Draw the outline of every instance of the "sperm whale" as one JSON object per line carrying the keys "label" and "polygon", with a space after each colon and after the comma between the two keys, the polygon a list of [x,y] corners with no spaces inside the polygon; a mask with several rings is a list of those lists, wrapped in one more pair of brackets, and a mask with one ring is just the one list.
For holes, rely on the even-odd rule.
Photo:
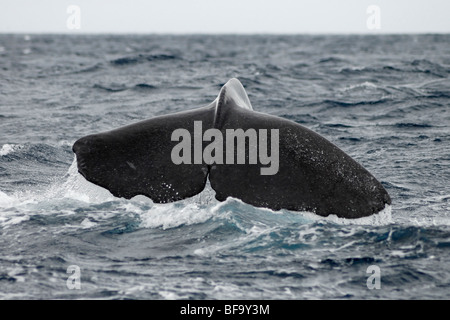
{"label": "sperm whale", "polygon": [[206,106],[185,111],[156,117],[106,132],[92,134],[81,138],[74,143],[73,150],[76,155],[78,171],[89,181],[107,189],[115,196],[129,199],[137,195],[147,196],[157,203],[165,203],[181,200],[195,195],[203,191],[208,178],[219,202],[229,197],[234,197],[254,206],[278,210],[309,211],[321,216],[336,215],[343,218],[359,218],[379,212],[391,203],[390,196],[379,181],[362,166],[330,141],[307,128],[290,120],[255,111],[241,82],[233,77],[222,87],[216,99]]}

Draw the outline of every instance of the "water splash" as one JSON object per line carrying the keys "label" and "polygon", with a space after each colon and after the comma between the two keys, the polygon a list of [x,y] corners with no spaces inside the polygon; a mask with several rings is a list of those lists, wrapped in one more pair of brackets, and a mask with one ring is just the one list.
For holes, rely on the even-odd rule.
{"label": "water splash", "polygon": [[19,150],[23,148],[23,145],[13,144],[4,144],[0,150],[0,156],[5,156],[9,154]]}

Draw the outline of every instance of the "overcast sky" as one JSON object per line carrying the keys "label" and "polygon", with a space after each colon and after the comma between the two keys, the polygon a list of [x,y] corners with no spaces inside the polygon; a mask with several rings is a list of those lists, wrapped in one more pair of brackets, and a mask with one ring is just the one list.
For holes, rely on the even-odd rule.
{"label": "overcast sky", "polygon": [[[450,33],[450,0],[270,0],[104,0],[0,0],[0,32],[5,33],[17,32],[28,33],[188,33],[367,33]],[[380,11],[367,10],[370,5],[375,5]],[[75,5],[79,12],[68,10],[71,5]]]}

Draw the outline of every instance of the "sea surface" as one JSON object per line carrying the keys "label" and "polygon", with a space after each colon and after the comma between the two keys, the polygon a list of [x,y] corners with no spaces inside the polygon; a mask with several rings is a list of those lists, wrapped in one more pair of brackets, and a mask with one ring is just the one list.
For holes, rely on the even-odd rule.
{"label": "sea surface", "polygon": [[[235,36],[193,35],[48,35],[2,34],[0,38],[0,299],[450,299],[450,35]],[[156,204],[142,196],[127,200],[113,197],[109,192],[86,181],[77,171],[72,145],[78,138],[161,115],[203,106],[215,99],[222,85],[234,76],[244,84],[255,110],[292,120],[315,131],[334,143],[360,163],[382,182],[392,198],[392,205],[375,216],[353,220],[317,216],[307,212],[276,211],[254,207],[232,198],[218,203],[211,188],[192,198],[170,204]]]}

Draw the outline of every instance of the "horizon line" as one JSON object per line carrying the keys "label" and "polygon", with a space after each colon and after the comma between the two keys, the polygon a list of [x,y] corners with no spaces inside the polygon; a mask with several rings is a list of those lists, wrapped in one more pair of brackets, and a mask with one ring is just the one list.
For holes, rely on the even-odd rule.
{"label": "horizon line", "polygon": [[450,31],[429,31],[407,32],[391,32],[369,31],[364,32],[360,31],[338,32],[144,32],[140,31],[134,32],[129,32],[117,31],[113,32],[99,31],[95,32],[69,31],[0,31],[0,34],[5,35],[134,35],[149,35],[172,36],[207,36],[214,36],[218,35],[223,36],[270,36],[278,36],[313,35],[394,35],[449,35]]}

